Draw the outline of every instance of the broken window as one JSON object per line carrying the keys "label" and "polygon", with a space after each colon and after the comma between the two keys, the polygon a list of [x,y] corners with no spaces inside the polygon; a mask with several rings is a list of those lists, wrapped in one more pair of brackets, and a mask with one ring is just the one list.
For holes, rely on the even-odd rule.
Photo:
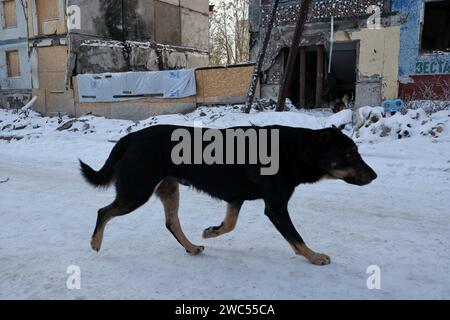
{"label": "broken window", "polygon": [[436,1],[431,1],[425,2],[424,17],[422,35],[422,42],[421,47],[422,51],[445,51],[450,52],[450,0],[438,0]]}
{"label": "broken window", "polygon": [[4,24],[4,28],[12,28],[17,27],[17,26],[16,5],[15,0],[3,0],[3,6]]}
{"label": "broken window", "polygon": [[6,51],[6,57],[7,69],[8,77],[16,77],[20,76],[20,60],[19,53],[18,49],[13,51]]}

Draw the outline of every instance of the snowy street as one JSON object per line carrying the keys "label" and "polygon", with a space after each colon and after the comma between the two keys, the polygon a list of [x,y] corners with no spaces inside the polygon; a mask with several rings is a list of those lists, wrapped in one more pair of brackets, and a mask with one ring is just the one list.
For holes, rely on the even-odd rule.
{"label": "snowy street", "polygon": [[[380,141],[360,144],[360,154],[378,174],[378,179],[366,187],[351,186],[341,181],[324,181],[314,185],[299,185],[290,203],[291,219],[311,249],[331,255],[332,265],[320,267],[309,264],[305,258],[295,255],[287,243],[264,215],[263,201],[245,202],[235,231],[219,238],[206,240],[200,237],[204,228],[220,224],[225,212],[225,204],[188,188],[182,188],[180,218],[185,232],[192,242],[207,247],[201,256],[188,256],[165,227],[162,205],[156,197],[132,214],[113,220],[106,229],[102,251],[98,253],[91,250],[89,243],[98,209],[113,201],[114,190],[101,191],[91,188],[81,177],[78,167],[79,157],[98,170],[107,158],[115,140],[124,133],[104,131],[104,127],[126,127],[126,121],[99,120],[96,133],[42,131],[41,137],[8,142],[0,139],[0,181],[10,179],[0,185],[0,299],[293,299],[450,299],[450,293],[450,221],[449,217],[450,171],[450,140],[448,135],[436,140],[418,135],[405,139]],[[368,290],[366,283],[368,278],[367,269],[371,264],[381,267],[381,290]],[[72,265],[79,266],[81,271],[81,290],[68,290],[66,269]],[[3,114],[1,119],[7,122],[7,115]]]}

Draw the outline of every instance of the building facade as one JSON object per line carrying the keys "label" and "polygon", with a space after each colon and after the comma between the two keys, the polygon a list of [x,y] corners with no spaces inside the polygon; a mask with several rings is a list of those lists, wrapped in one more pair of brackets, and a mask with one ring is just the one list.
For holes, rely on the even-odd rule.
{"label": "building facade", "polygon": [[30,99],[32,86],[29,59],[27,27],[24,9],[20,0],[2,0],[0,3],[0,105],[9,108],[13,108],[20,107]]}
{"label": "building facade", "polygon": [[401,32],[399,62],[399,96],[407,100],[439,100],[450,101],[450,0],[427,1],[397,0],[392,3],[393,10],[401,16]]}
{"label": "building facade", "polygon": [[[77,115],[77,108],[72,79],[78,74],[93,73],[166,70],[207,66],[209,62],[208,47],[209,23],[209,4],[208,0],[51,0],[16,0],[18,16],[14,33],[8,29],[1,31],[0,46],[7,48],[0,51],[1,55],[12,44],[21,48],[21,77],[24,82],[20,86],[18,76],[6,76],[6,67],[0,64],[2,88],[32,89],[32,95],[39,97],[33,108],[45,114],[61,114]],[[7,32],[11,33],[12,41],[2,35]],[[3,0],[4,4],[11,0]],[[0,56],[1,62],[6,60]]]}
{"label": "building facade", "polygon": [[[406,99],[449,99],[443,86],[449,73],[446,67],[449,61],[449,19],[448,0],[439,0],[431,2],[420,0],[331,0],[327,1],[314,1],[310,11],[294,73],[295,78],[289,90],[289,98],[297,105],[309,107],[323,106],[345,95],[353,96],[355,107],[367,105],[380,105],[381,101],[402,97]],[[262,82],[262,96],[276,98],[291,43],[296,21],[300,7],[300,1],[281,0],[279,10],[264,64],[264,76]],[[270,0],[250,0],[251,55],[254,60],[259,51],[270,11]],[[428,40],[428,44],[435,41],[438,49],[424,50],[421,45],[426,34],[438,34],[443,31],[445,35],[437,40]],[[440,83],[430,90],[419,90],[424,82],[435,82]],[[431,17],[429,13],[429,5],[435,6],[437,2],[439,10],[433,7]],[[430,31],[436,28],[436,20],[442,31]],[[334,19],[332,36],[331,18]]]}

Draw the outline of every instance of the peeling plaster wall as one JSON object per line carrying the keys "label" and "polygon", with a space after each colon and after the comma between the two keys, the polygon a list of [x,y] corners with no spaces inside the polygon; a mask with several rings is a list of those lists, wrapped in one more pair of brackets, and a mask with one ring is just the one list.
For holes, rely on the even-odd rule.
{"label": "peeling plaster wall", "polygon": [[[357,91],[356,95],[357,97],[356,106],[370,105],[379,104],[381,100],[398,98],[398,74],[399,62],[400,30],[400,26],[393,26],[373,30],[365,28],[355,32],[349,32],[350,40],[356,40],[360,42],[359,49]],[[358,94],[358,86],[363,86],[367,84],[368,87],[373,87],[378,81],[379,89],[375,89],[374,96],[379,95],[377,99],[370,99],[366,102],[367,95]],[[365,91],[360,87],[360,93]]]}
{"label": "peeling plaster wall", "polygon": [[150,42],[145,43],[137,42],[130,42],[98,41],[90,40],[82,43],[76,50],[76,67],[75,74],[138,71],[148,71],[167,70],[203,67],[209,64],[209,57],[207,52],[181,47],[165,46]]}

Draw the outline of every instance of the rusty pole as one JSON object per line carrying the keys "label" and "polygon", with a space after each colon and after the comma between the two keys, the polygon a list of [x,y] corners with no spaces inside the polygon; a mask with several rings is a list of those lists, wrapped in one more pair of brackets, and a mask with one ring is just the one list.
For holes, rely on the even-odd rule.
{"label": "rusty pole", "polygon": [[303,0],[301,6],[299,18],[297,22],[289,54],[287,63],[285,67],[282,81],[279,92],[278,104],[277,111],[284,111],[287,95],[292,79],[294,66],[297,58],[300,43],[310,6],[311,0]]}
{"label": "rusty pole", "polygon": [[252,77],[251,83],[248,91],[246,104],[245,111],[246,113],[250,113],[256,92],[258,79],[261,72],[265,57],[268,45],[271,35],[276,16],[277,10],[278,10],[279,0],[273,0],[271,13],[262,47],[260,50],[254,70]]}

